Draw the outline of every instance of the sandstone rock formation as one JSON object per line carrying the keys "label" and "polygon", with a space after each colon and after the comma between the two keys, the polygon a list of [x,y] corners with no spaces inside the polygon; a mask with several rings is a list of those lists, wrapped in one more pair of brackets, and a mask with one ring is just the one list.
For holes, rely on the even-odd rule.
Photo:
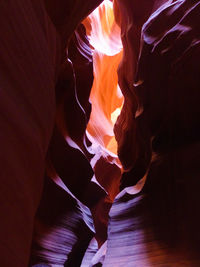
{"label": "sandstone rock formation", "polygon": [[35,216],[41,196],[44,180],[45,162],[48,148],[55,122],[56,109],[55,86],[62,62],[65,58],[65,50],[69,40],[76,27],[101,1],[86,1],[84,7],[80,9],[81,1],[46,1],[45,6],[42,0],[37,2],[29,0],[25,1],[19,1],[1,2],[1,50],[0,54],[1,60],[0,68],[1,74],[1,117],[0,122],[2,131],[1,132],[1,214],[6,214],[2,218],[0,231],[1,241],[1,266],[27,266],[29,257]]}
{"label": "sandstone rock formation", "polygon": [[[136,107],[132,117],[134,128],[128,137],[133,138],[133,147],[137,149],[130,163],[134,166],[122,179],[122,188],[133,185],[146,174],[146,181],[139,191],[128,192],[127,188],[121,198],[116,199],[110,213],[111,219],[109,227],[107,250],[104,266],[118,265],[117,266],[159,266],[167,264],[171,266],[199,266],[199,233],[198,229],[199,217],[197,206],[199,202],[198,194],[195,188],[199,188],[199,171],[197,167],[199,158],[199,146],[198,142],[199,134],[198,102],[199,98],[199,81],[197,73],[199,73],[199,1],[186,1],[169,2],[150,17],[143,27],[142,32],[141,50],[136,74],[133,86]],[[130,166],[126,162],[127,154],[122,154],[124,166]],[[124,230],[118,226],[117,221],[124,221]],[[116,244],[116,240],[121,234],[121,243]],[[117,210],[117,206],[121,208],[121,213]],[[126,152],[126,144],[122,148]],[[122,251],[118,258],[118,251]]]}
{"label": "sandstone rock formation", "polygon": [[[26,0],[9,1],[0,3],[0,32],[2,37],[0,43],[0,87],[1,165],[0,210],[1,214],[0,231],[0,265],[4,267],[47,266],[91,267],[96,266],[114,267],[133,266],[149,267],[154,266],[199,266],[199,193],[199,137],[200,133],[199,120],[199,62],[200,32],[199,28],[200,0],[194,0],[104,0],[71,0],[67,1],[42,0],[38,1]],[[92,14],[87,16],[98,6]]]}

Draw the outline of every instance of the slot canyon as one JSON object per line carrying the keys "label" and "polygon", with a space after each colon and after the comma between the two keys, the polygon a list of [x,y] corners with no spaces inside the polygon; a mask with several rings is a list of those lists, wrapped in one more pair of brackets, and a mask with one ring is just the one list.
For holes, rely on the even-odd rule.
{"label": "slot canyon", "polygon": [[200,176],[200,149],[198,143],[200,134],[200,0],[194,0],[31,0],[0,0],[0,148],[0,215],[0,267],[163,267],[200,267]]}

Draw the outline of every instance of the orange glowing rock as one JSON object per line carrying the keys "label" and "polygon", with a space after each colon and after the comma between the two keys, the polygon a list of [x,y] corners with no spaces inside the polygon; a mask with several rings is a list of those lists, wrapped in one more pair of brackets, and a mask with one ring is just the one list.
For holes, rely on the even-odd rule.
{"label": "orange glowing rock", "polygon": [[87,129],[88,131],[95,141],[117,155],[117,146],[113,131],[113,127],[116,120],[115,111],[121,108],[123,101],[123,97],[118,86],[117,68],[122,57],[122,46],[120,34],[122,33],[115,21],[113,9],[113,2],[106,0],[84,21],[89,37],[90,43],[94,50],[93,54],[94,74],[94,81],[90,97],[92,104],[92,111],[89,123]]}

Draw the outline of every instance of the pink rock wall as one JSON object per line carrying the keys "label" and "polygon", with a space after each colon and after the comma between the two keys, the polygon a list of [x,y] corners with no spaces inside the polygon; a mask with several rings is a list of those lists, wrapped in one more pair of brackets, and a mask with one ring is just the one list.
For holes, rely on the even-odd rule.
{"label": "pink rock wall", "polygon": [[43,185],[46,155],[55,122],[56,109],[55,88],[56,81],[68,39],[78,24],[100,1],[88,1],[81,10],[80,3],[72,1],[68,3],[48,1],[45,8],[42,1],[37,2],[31,1],[9,1],[1,4],[1,44],[1,71],[2,75],[1,84],[1,117],[0,121],[1,127],[1,161],[1,214],[4,214],[1,223],[1,266],[27,266],[29,257],[33,230],[34,218],[41,196]]}
{"label": "pink rock wall", "polygon": [[[92,28],[90,18],[81,23],[102,1],[53,1],[9,1],[0,4],[1,39],[0,44],[0,90],[1,162],[0,175],[1,179],[0,198],[1,225],[0,230],[0,254],[1,266],[9,267],[13,266],[20,267],[37,264],[47,266],[140,266],[145,267],[166,265],[173,266],[199,266],[199,216],[198,212],[199,164],[199,23],[199,0],[166,1],[162,0],[105,1],[107,5],[113,2],[116,23],[110,29],[103,21],[100,29],[109,32],[108,36],[114,36],[116,41],[112,51],[112,60],[98,51],[98,42],[104,44],[100,38],[96,40],[96,46],[91,42]],[[95,75],[94,64],[100,64],[95,70],[106,72],[105,63],[114,64],[114,71],[122,55],[122,59],[118,69],[118,82],[124,97],[123,107],[114,128],[115,135],[118,145],[118,155],[122,165],[122,170],[117,156],[107,150],[113,137],[113,123],[110,115],[121,102],[113,93],[117,86],[116,72],[110,92],[106,87],[105,95],[115,102],[111,103],[105,102],[101,81]],[[102,108],[101,113],[109,125],[107,129],[100,120],[95,124],[103,128],[101,138],[96,134],[90,123],[95,121],[98,112],[91,114],[90,95],[95,105]],[[100,19],[105,20],[106,9],[103,4],[98,10]],[[123,54],[120,49],[119,26],[121,30]],[[90,127],[90,135],[85,131],[89,122]],[[106,134],[109,127],[110,134]]]}

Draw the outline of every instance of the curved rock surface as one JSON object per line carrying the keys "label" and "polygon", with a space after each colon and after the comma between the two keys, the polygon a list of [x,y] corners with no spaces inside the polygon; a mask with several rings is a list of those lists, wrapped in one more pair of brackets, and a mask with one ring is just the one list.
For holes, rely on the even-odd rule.
{"label": "curved rock surface", "polygon": [[[0,231],[0,265],[4,267],[47,266],[63,266],[82,267],[103,266],[107,267],[138,266],[142,267],[161,266],[199,266],[199,225],[200,221],[198,209],[199,199],[199,138],[200,134],[199,119],[199,64],[200,32],[199,27],[200,1],[196,0],[141,0],[111,1],[107,0],[101,5],[101,0],[91,1],[69,0],[53,1],[9,0],[0,4],[0,32],[2,37],[0,43],[0,124],[1,128],[0,209],[1,216]],[[113,133],[113,126],[122,107],[121,113],[118,118]],[[99,4],[100,6],[91,16],[87,17]],[[116,154],[116,145],[115,136],[118,143],[118,158]],[[119,86],[124,97],[120,93]]]}
{"label": "curved rock surface", "polygon": [[[55,123],[56,108],[55,85],[62,61],[65,56],[65,48],[76,27],[101,1],[85,1],[84,7],[80,9],[81,1],[45,1],[46,7],[42,1],[11,1],[1,2],[0,20],[1,24],[0,31],[2,36],[0,44],[1,48],[0,56],[1,60],[0,69],[1,74],[0,89],[1,113],[0,124],[2,129],[1,134],[1,186],[0,193],[1,201],[0,211],[2,215],[0,233],[1,266],[27,266],[29,257],[35,216],[41,196],[43,187],[46,156]],[[92,177],[92,169],[87,179]]]}
{"label": "curved rock surface", "polygon": [[[186,0],[168,3],[152,15],[144,25],[142,31],[141,51],[134,83],[134,92],[137,102],[132,98],[133,102],[137,104],[137,108],[132,119],[135,129],[130,136],[134,139],[133,147],[138,147],[139,153],[134,156],[132,161],[133,167],[122,179],[122,188],[133,185],[146,174],[146,182],[139,192],[133,194],[124,192],[124,196],[116,200],[111,210],[108,237],[108,246],[104,266],[114,265],[119,266],[166,266],[199,266],[199,242],[200,238],[198,228],[199,220],[198,207],[199,199],[197,189],[199,185],[199,171],[197,167],[199,160],[199,107],[198,102],[200,97],[199,92],[199,26],[199,13],[200,2]],[[123,223],[123,230],[119,225],[119,221]],[[126,159],[129,155],[125,153],[124,162]],[[125,134],[120,138],[126,138]]]}
{"label": "curved rock surface", "polygon": [[121,35],[123,46],[123,56],[118,69],[118,80],[120,88],[124,96],[124,102],[121,113],[117,120],[114,130],[116,139],[118,143],[118,154],[123,166],[126,171],[131,169],[135,162],[135,157],[140,153],[136,143],[135,135],[131,134],[136,132],[135,124],[133,122],[134,115],[137,108],[137,96],[135,95],[133,83],[134,83],[140,49],[141,30],[144,23],[155,10],[165,2],[172,2],[164,0],[137,1],[139,0],[131,1],[125,1],[115,0],[114,8],[115,8],[116,19],[121,27]]}

